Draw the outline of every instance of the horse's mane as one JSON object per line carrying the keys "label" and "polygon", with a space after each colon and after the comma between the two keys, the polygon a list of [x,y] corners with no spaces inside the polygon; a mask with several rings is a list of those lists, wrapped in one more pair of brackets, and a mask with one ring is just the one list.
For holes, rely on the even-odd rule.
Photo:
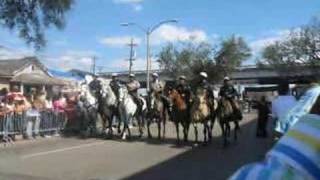
{"label": "horse's mane", "polygon": [[224,98],[222,98],[219,100],[218,111],[221,114],[219,115],[226,117],[224,116],[228,116],[228,117],[232,115],[233,113],[233,109],[230,101]]}

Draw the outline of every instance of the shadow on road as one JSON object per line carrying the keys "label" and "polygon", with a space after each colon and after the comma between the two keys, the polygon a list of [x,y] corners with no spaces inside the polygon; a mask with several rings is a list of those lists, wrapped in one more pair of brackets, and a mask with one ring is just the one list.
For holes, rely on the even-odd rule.
{"label": "shadow on road", "polygon": [[[185,180],[203,180],[208,179],[215,180],[226,179],[236,171],[240,167],[245,164],[256,161],[261,160],[265,154],[271,147],[273,143],[272,138],[264,139],[255,139],[255,133],[256,121],[250,121],[249,123],[245,124],[241,127],[241,132],[238,143],[234,143],[232,142],[228,148],[222,148],[222,142],[221,137],[215,137],[210,145],[204,147],[200,146],[187,151],[166,161],[160,163],[154,166],[132,175],[124,179],[131,180],[151,179],[154,180],[171,180],[169,179],[178,180],[180,179]],[[155,144],[158,143],[168,143],[175,147],[176,139],[167,139],[161,142],[157,140],[144,140],[147,143]]]}

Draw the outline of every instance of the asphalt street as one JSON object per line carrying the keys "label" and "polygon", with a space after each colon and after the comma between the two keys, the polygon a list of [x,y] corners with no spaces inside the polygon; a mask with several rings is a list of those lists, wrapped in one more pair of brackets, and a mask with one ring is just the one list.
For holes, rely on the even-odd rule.
{"label": "asphalt street", "polygon": [[[164,140],[141,138],[134,137],[130,140],[124,141],[117,138],[113,140],[97,139],[81,139],[77,137],[63,137],[41,138],[30,141],[20,141],[11,146],[0,148],[0,179],[3,180],[47,180],[105,180],[122,179],[137,180],[144,179],[179,180],[208,179],[215,180],[226,179],[236,170],[244,164],[260,160],[273,144],[272,138],[262,139],[255,138],[255,131],[256,123],[254,114],[247,114],[241,124],[241,134],[237,143],[232,142],[228,148],[223,148],[218,125],[215,126],[213,142],[207,146],[195,146],[191,143],[176,145],[175,128],[171,123],[168,123],[167,130],[167,136]],[[193,139],[193,131],[191,128],[190,133],[190,138]],[[154,137],[157,129],[153,129]],[[139,134],[135,131],[133,132],[136,136]]]}

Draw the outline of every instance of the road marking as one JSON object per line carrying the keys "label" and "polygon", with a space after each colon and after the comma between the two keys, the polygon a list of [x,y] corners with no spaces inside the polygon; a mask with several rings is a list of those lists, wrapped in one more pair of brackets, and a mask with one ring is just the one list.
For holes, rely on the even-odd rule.
{"label": "road marking", "polygon": [[25,159],[26,159],[38,156],[40,156],[56,153],[72,150],[88,147],[100,145],[107,143],[105,142],[97,142],[93,143],[87,144],[75,146],[64,148],[48,151],[47,151],[36,153],[25,155],[20,158]]}

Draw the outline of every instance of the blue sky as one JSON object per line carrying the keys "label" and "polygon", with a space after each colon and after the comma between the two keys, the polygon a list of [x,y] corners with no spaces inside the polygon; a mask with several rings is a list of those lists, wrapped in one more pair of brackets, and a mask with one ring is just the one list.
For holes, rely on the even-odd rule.
{"label": "blue sky", "polygon": [[[40,52],[35,53],[32,49],[27,47],[24,42],[17,38],[17,34],[0,27],[0,45],[7,47],[0,50],[0,58],[13,57],[36,54],[48,67],[63,69],[77,68],[89,70],[92,56],[97,56],[97,65],[101,67],[103,71],[111,71],[126,70],[128,64],[125,60],[129,54],[129,49],[125,44],[129,42],[130,37],[134,37],[139,45],[136,49],[136,61],[133,69],[144,69],[145,63],[145,43],[144,34],[136,27],[120,27],[121,22],[135,22],[145,26],[150,26],[162,20],[175,18],[180,20],[178,24],[169,24],[161,27],[151,36],[152,54],[154,58],[164,44],[169,42],[178,43],[178,41],[207,41],[213,44],[224,38],[234,34],[242,36],[247,40],[255,55],[259,54],[260,50],[266,45],[285,36],[290,29],[308,23],[312,16],[320,16],[320,0],[314,0],[75,0],[76,2],[73,8],[67,15],[67,24],[64,30],[49,29],[46,33],[48,42],[47,47]],[[154,62],[152,68],[158,68]],[[250,59],[247,64],[253,63]]]}

